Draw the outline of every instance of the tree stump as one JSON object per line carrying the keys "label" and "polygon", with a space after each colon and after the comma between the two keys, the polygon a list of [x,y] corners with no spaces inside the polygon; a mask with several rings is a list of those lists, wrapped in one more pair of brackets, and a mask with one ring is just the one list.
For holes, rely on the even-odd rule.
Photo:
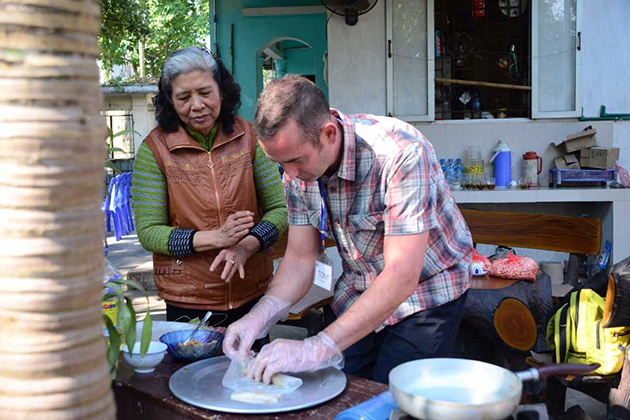
{"label": "tree stump", "polygon": [[602,324],[605,328],[612,327],[625,327],[630,326],[630,258],[628,258],[613,266],[609,275],[606,294],[606,299]]}
{"label": "tree stump", "polygon": [[493,324],[497,333],[506,344],[521,351],[528,351],[534,346],[537,336],[537,328],[535,319],[527,306],[522,302],[516,298],[504,298],[496,309],[493,319]]}
{"label": "tree stump", "polygon": [[473,287],[469,291],[457,341],[460,356],[490,362],[512,368],[522,368],[524,364],[524,352],[531,350],[538,352],[549,350],[546,341],[546,325],[552,309],[551,292],[551,278],[543,273],[538,275],[535,282],[498,280],[491,279],[473,283]]}

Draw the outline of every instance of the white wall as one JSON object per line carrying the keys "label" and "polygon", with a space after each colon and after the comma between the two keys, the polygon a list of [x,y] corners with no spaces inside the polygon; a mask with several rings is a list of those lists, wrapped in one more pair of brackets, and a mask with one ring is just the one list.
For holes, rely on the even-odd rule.
{"label": "white wall", "polygon": [[[551,142],[561,142],[567,134],[578,132],[588,125],[593,125],[598,131],[598,144],[604,147],[621,147],[620,164],[630,170],[630,121],[589,121],[581,122],[576,119],[554,120],[482,120],[423,123],[414,124],[433,143],[438,157],[463,157],[468,145],[481,145],[486,162],[498,139],[505,139],[512,148],[513,164],[513,178],[520,177],[523,153],[532,149],[543,157],[544,165],[541,180],[543,185],[548,184],[548,169],[553,168],[552,159],[559,154],[550,146]],[[347,113],[372,113],[382,115],[386,114],[386,51],[385,2],[390,0],[383,0],[366,15],[360,17],[357,26],[348,27],[340,17],[332,16],[328,24],[329,74],[329,96],[331,105]],[[630,31],[626,30],[630,18],[630,2],[626,0],[609,0],[605,1],[583,0],[584,8],[582,42],[582,89],[584,116],[598,117],[600,105],[606,105],[608,113],[630,113]],[[584,212],[603,219],[607,240],[610,229],[610,205],[594,204],[595,205],[566,206],[554,210],[562,214],[574,207],[574,212]],[[532,251],[533,257],[539,260],[562,260],[566,254]],[[626,211],[618,206],[613,211]],[[614,229],[623,229],[618,224]]]}
{"label": "white wall", "polygon": [[606,105],[608,113],[630,113],[630,80],[628,69],[630,69],[630,32],[627,27],[630,20],[630,3],[626,0],[607,0],[603,2],[590,0],[583,0],[584,7],[582,45],[583,102],[584,116],[595,117],[600,116],[600,105]]}
{"label": "white wall", "polygon": [[[603,4],[593,1],[584,1],[585,17],[583,24],[584,32],[582,38],[582,44],[584,48],[582,59],[583,67],[583,96],[584,116],[595,117],[600,116],[600,106],[605,104],[607,113],[623,113],[630,114],[630,78],[627,73],[630,66],[630,33],[627,29],[627,25],[630,20],[630,5],[627,0],[608,0]],[[630,121],[619,121],[614,123],[613,146],[621,148],[619,164],[630,170]]]}
{"label": "white wall", "polygon": [[[621,148],[620,155],[619,164],[625,168],[630,171],[630,121],[615,121],[614,124],[613,146]],[[630,114],[630,108],[624,111]]]}
{"label": "white wall", "polygon": [[[332,16],[328,24],[329,74],[329,94],[331,106],[347,113],[371,113],[384,115],[386,111],[386,53],[385,8],[385,1],[378,2],[377,6],[367,14],[360,17],[357,26],[347,26],[342,17]],[[415,124],[433,143],[439,157],[463,157],[466,147],[473,144],[482,146],[487,157],[498,138],[503,138],[511,145],[515,159],[530,149],[543,156],[545,177],[551,161],[557,154],[549,147],[549,143],[561,141],[565,135],[576,132],[592,123],[598,130],[599,145],[621,147],[621,164],[630,170],[630,121],[583,122],[568,120],[537,121],[527,120],[462,121]],[[600,104],[606,105],[608,113],[630,113],[630,32],[626,27],[630,19],[630,5],[627,0],[607,0],[604,5],[598,1],[584,0],[582,47],[583,103],[585,116],[598,117]],[[513,177],[518,177],[520,166],[514,167]]]}
{"label": "white wall", "polygon": [[134,134],[134,138],[135,152],[137,153],[138,148],[144,139],[148,134],[157,124],[155,120],[155,114],[154,110],[150,109],[148,98],[154,94],[147,95],[143,93],[130,95],[106,95],[105,100],[106,110],[126,110],[132,112],[134,121],[134,128],[139,134]]}
{"label": "white wall", "polygon": [[456,121],[414,124],[429,140],[434,146],[438,158],[464,158],[465,151],[468,146],[480,146],[482,150],[482,155],[486,164],[486,174],[492,173],[492,168],[488,162],[492,154],[493,149],[499,139],[506,140],[512,151],[512,179],[518,180],[522,173],[522,155],[528,151],[535,151],[543,160],[543,170],[539,178],[542,186],[548,185],[548,170],[555,168],[552,160],[560,154],[549,143],[561,143],[567,134],[575,133],[590,125],[597,129],[597,140],[599,145],[605,147],[613,147],[613,131],[614,123],[610,121],[592,121],[584,122],[564,120],[558,121],[550,120],[538,121],[519,119],[506,119],[488,122],[483,120],[460,120]]}

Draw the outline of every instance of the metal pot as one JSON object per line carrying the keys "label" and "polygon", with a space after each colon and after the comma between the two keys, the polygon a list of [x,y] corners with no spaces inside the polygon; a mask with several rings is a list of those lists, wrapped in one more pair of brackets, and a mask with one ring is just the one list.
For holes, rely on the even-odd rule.
{"label": "metal pot", "polygon": [[584,375],[597,369],[600,365],[557,364],[515,373],[495,365],[472,360],[443,358],[417,360],[404,363],[391,370],[389,377],[390,389],[398,406],[408,414],[416,418],[426,420],[496,420],[503,419],[513,414],[520,402],[522,390],[522,381],[543,379],[553,375]]}

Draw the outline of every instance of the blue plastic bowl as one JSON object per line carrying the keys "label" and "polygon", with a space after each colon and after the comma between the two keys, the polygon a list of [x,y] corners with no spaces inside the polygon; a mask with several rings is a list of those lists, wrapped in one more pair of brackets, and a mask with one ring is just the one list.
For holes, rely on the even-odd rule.
{"label": "blue plastic bowl", "polygon": [[167,345],[167,351],[173,359],[185,362],[191,362],[215,356],[221,347],[224,336],[225,335],[217,331],[209,330],[200,330],[196,332],[189,343],[185,345],[182,344],[190,337],[191,330],[180,330],[171,332],[164,334],[160,337],[160,341]]}

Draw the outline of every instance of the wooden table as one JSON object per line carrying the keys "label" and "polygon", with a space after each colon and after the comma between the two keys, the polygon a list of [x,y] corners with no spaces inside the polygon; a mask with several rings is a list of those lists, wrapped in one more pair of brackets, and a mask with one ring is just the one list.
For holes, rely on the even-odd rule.
{"label": "wooden table", "polygon": [[118,419],[123,420],[167,420],[230,420],[241,419],[254,420],[289,419],[332,420],[339,412],[356,405],[388,389],[387,385],[348,375],[348,383],[346,389],[337,397],[326,403],[307,409],[286,413],[259,415],[227,414],[194,407],[178,399],[172,395],[168,387],[168,382],[172,374],[184,365],[176,362],[167,354],[164,360],[152,374],[136,374],[130,366],[121,358],[117,372],[117,378],[112,382],[118,409]]}

